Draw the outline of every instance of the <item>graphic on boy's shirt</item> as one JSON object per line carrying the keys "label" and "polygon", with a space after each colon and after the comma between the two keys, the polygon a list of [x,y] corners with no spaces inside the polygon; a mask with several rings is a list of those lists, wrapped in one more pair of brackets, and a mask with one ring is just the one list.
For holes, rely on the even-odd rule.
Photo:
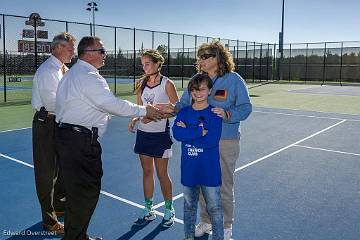
{"label": "graphic on boy's shirt", "polygon": [[154,102],[155,94],[153,93],[150,94],[144,93],[142,97],[143,97],[147,105],[148,104],[153,104]]}
{"label": "graphic on boy's shirt", "polygon": [[204,149],[203,151],[203,148],[196,148],[196,147],[189,144],[185,144],[185,146],[187,149],[188,156],[197,156],[200,154],[198,153],[203,153]]}
{"label": "graphic on boy's shirt", "polygon": [[223,89],[219,90],[221,89],[217,90],[216,91],[213,98],[218,101],[226,101],[228,95],[228,91],[225,89]]}

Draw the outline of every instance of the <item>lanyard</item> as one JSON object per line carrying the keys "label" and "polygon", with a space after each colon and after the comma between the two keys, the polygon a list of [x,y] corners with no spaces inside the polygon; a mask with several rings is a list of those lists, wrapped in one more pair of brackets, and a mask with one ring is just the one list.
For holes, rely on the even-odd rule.
{"label": "lanyard", "polygon": [[211,80],[213,81],[213,87],[214,87],[217,80],[218,80],[219,76],[217,76],[213,79],[215,80]]}

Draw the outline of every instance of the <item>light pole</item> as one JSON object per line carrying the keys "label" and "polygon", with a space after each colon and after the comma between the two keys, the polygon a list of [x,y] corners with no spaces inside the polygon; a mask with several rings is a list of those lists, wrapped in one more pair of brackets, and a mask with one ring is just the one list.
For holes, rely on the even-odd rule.
{"label": "light pole", "polygon": [[96,7],[98,6],[96,2],[89,2],[87,5],[90,7],[86,8],[86,10],[92,12],[92,16],[93,20],[92,22],[93,28],[92,33],[91,35],[95,36],[95,11],[96,11],[100,10]]}
{"label": "light pole", "polygon": [[284,1],[286,0],[282,0],[282,19],[281,28],[281,32],[279,32],[279,51],[280,55],[279,66],[279,80],[282,80],[282,70],[283,56],[283,52],[284,34]]}

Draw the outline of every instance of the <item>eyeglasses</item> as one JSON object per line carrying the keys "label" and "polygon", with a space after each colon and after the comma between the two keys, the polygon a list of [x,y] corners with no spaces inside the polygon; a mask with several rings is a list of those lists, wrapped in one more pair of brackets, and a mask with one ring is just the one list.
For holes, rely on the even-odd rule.
{"label": "eyeglasses", "polygon": [[86,51],[98,51],[102,54],[106,54],[106,49],[105,48],[101,48],[99,49],[93,49],[83,50]]}
{"label": "eyeglasses", "polygon": [[211,57],[215,57],[217,55],[213,54],[202,54],[200,57],[201,60],[205,60]]}

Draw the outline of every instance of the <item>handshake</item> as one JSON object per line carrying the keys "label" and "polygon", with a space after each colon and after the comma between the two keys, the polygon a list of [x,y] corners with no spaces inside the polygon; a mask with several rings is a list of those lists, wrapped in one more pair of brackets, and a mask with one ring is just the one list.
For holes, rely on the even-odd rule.
{"label": "handshake", "polygon": [[159,104],[152,105],[148,104],[147,106],[146,104],[146,114],[145,118],[150,119],[148,120],[154,121],[167,118],[172,117],[175,115],[175,105],[171,103],[157,103]]}
{"label": "handshake", "polygon": [[[167,118],[172,117],[175,115],[175,105],[170,103],[159,103],[161,104],[150,105],[150,104],[146,105],[146,114],[141,120],[141,122],[146,123],[144,124],[154,121]],[[136,123],[140,120],[139,116],[131,119],[128,125],[128,130],[133,133],[135,132],[135,127]]]}

